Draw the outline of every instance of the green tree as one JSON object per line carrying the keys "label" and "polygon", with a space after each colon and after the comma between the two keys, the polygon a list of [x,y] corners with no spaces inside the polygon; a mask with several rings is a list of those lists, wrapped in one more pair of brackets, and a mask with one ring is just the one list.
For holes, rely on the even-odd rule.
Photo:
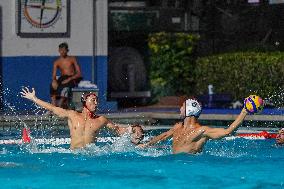
{"label": "green tree", "polygon": [[198,35],[183,33],[169,33],[161,32],[159,33],[151,34],[149,37],[148,43],[151,55],[150,56],[150,80],[152,92],[154,99],[156,99],[162,96],[181,95],[191,95],[194,91],[195,80],[194,78],[195,56],[195,48],[198,41],[199,37]]}

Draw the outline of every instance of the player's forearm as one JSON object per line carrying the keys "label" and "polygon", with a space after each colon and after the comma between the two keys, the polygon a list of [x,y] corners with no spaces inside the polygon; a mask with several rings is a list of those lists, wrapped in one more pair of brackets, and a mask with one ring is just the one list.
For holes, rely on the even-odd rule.
{"label": "player's forearm", "polygon": [[68,117],[68,111],[62,108],[58,107],[55,106],[49,103],[39,99],[35,97],[35,98],[32,99],[33,102],[42,107],[52,112],[56,115],[62,118]]}
{"label": "player's forearm", "polygon": [[153,139],[146,143],[147,146],[150,146],[164,140],[167,138],[165,133],[161,134],[153,138]]}
{"label": "player's forearm", "polygon": [[41,100],[42,99],[38,99],[37,97],[34,97],[32,100],[34,103],[48,110],[53,111],[53,110],[55,107],[55,106],[51,104]]}
{"label": "player's forearm", "polygon": [[240,113],[234,122],[226,129],[229,134],[230,134],[240,126],[247,114],[247,111],[244,109],[242,109],[241,113]]}

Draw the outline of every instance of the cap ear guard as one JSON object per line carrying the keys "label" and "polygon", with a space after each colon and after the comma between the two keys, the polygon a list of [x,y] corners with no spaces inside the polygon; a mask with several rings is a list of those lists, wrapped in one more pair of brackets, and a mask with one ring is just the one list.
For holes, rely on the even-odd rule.
{"label": "cap ear guard", "polygon": [[189,99],[185,101],[185,115],[186,117],[193,116],[198,118],[200,115],[202,111],[202,108],[198,101],[193,99]]}
{"label": "cap ear guard", "polygon": [[84,97],[84,93],[81,97],[81,103],[84,104],[86,103],[86,101]]}
{"label": "cap ear guard", "polygon": [[97,95],[94,93],[89,93],[85,94],[82,94],[81,99],[82,104],[85,105],[86,103],[87,98],[92,95],[96,97],[97,99]]}

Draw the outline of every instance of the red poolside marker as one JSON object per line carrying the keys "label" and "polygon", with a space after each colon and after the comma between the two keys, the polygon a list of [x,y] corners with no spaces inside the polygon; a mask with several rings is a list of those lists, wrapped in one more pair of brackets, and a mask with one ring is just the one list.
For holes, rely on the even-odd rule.
{"label": "red poolside marker", "polygon": [[30,133],[29,129],[25,128],[22,130],[22,139],[23,143],[30,143],[31,141],[31,139],[29,135]]}
{"label": "red poolside marker", "polygon": [[268,133],[267,131],[263,131],[259,133],[242,133],[238,134],[238,136],[243,137],[264,137],[266,139],[271,139],[276,138],[276,134],[274,133]]}
{"label": "red poolside marker", "polygon": [[266,139],[270,138],[270,134],[266,131],[263,131],[258,134],[260,135],[266,138]]}

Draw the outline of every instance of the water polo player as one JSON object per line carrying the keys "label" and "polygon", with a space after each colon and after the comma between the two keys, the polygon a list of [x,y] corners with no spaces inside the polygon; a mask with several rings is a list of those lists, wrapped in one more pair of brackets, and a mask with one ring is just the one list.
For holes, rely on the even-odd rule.
{"label": "water polo player", "polygon": [[183,104],[180,109],[180,114],[183,120],[183,122],[176,123],[173,128],[155,137],[147,143],[138,146],[143,147],[150,146],[156,143],[164,140],[168,138],[172,137],[173,139],[172,149],[174,154],[181,153],[198,153],[202,151],[203,147],[209,139],[219,139],[229,135],[238,128],[246,116],[247,112],[244,107],[234,122],[226,129],[222,128],[212,128],[207,126],[203,126],[199,124],[198,119],[201,113],[202,108],[198,101],[194,99],[187,99]]}
{"label": "water polo player", "polygon": [[131,128],[130,135],[131,138],[130,139],[133,144],[137,145],[141,143],[141,142],[144,138],[144,131],[142,127],[138,124],[134,124],[129,128]]}
{"label": "water polo player", "polygon": [[276,136],[276,144],[283,145],[284,143],[284,128],[282,128],[282,130],[281,128]]}
{"label": "water polo player", "polygon": [[82,148],[91,143],[96,142],[98,131],[105,126],[110,129],[114,131],[119,135],[126,133],[130,129],[128,128],[119,126],[114,124],[109,120],[106,117],[97,115],[96,112],[98,104],[98,99],[95,93],[86,94],[82,96],[82,100],[83,108],[82,112],[78,112],[73,110],[67,110],[53,105],[37,98],[35,94],[35,90],[30,91],[26,86],[21,93],[22,97],[30,100],[40,106],[52,112],[62,118],[68,118],[68,124],[70,131],[71,143],[69,148],[74,149]]}

